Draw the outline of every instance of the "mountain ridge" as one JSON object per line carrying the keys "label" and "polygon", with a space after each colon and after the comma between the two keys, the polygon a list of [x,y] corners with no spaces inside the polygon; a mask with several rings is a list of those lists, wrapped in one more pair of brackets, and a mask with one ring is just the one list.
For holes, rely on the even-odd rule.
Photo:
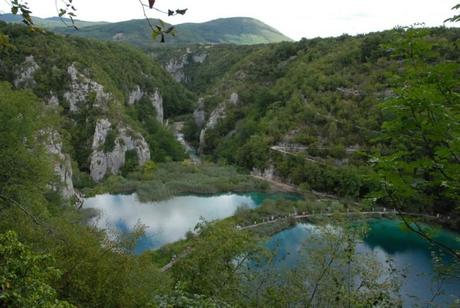
{"label": "mountain ridge", "polygon": [[[37,26],[43,27],[48,29],[62,27],[66,27],[65,22],[70,24],[71,20],[67,18],[61,18],[56,16],[46,17],[44,18],[33,16],[32,19]],[[22,24],[22,16],[9,13],[5,14],[0,14],[0,20],[5,22]],[[109,22],[101,21],[87,21],[76,19],[74,19],[76,27],[83,28],[88,26],[106,24]]]}
{"label": "mountain ridge", "polygon": [[[256,19],[249,17],[232,17],[230,18],[221,18],[199,23],[183,23],[175,25],[177,33],[176,37],[168,36],[166,42],[165,46],[180,46],[194,44],[223,44],[250,45],[268,43],[275,43],[285,41],[292,41],[292,39],[283,34],[274,28]],[[63,25],[61,21],[50,18],[44,19],[34,17],[38,25],[56,33],[60,34],[111,41],[122,42],[146,49],[160,47],[160,43],[152,41],[151,34],[151,30],[145,19],[136,19],[112,23],[76,21],[76,25],[80,28],[78,31],[70,27]],[[17,23],[21,21],[20,17],[9,14],[0,15],[0,20]],[[153,24],[160,23],[159,19],[151,19]]]}

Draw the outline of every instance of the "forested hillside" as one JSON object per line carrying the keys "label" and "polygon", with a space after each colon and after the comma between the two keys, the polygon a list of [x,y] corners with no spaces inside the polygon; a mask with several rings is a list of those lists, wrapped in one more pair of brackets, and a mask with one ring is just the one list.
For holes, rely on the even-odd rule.
{"label": "forested hillside", "polygon": [[[191,44],[226,44],[248,45],[266,43],[273,43],[292,40],[275,29],[253,18],[248,18],[238,17],[236,18],[224,18],[202,23],[187,23],[175,25],[176,36],[169,36],[165,44],[173,46],[177,45],[181,46]],[[149,25],[146,20],[140,19],[85,27],[77,31],[71,28],[59,27],[52,30],[58,33],[72,35],[88,38],[94,38],[104,40],[122,42],[128,43],[134,46],[145,48],[161,47],[161,43],[152,41]],[[151,20],[152,24],[159,24],[159,20]]]}
{"label": "forested hillside", "polygon": [[[0,78],[9,82],[19,88],[27,88],[44,101],[47,110],[54,115],[55,120],[49,128],[52,132],[49,146],[66,162],[59,168],[63,178],[73,178],[77,187],[88,185],[93,181],[99,181],[108,175],[127,171],[138,164],[143,165],[151,159],[158,162],[172,160],[182,160],[184,156],[183,150],[170,131],[163,124],[168,117],[191,112],[195,101],[194,96],[178,84],[157,64],[141,51],[111,43],[99,42],[76,38],[66,38],[48,33],[32,33],[22,26],[7,25],[1,22],[0,31],[8,37],[8,43],[1,47]],[[68,179],[67,187],[72,191],[71,179]]]}
{"label": "forested hillside", "polygon": [[[458,303],[459,244],[440,240],[431,224],[460,231],[460,29],[407,27],[363,35],[305,39],[295,43],[257,20],[236,18],[178,26],[178,36],[161,48],[150,49],[153,43],[145,20],[101,25],[85,25],[74,37],[0,22],[0,307],[401,307],[417,299],[400,288],[407,270],[392,260],[404,251],[398,245],[412,244],[416,248],[405,253],[411,266],[422,260],[431,282],[422,286],[433,293],[422,298],[419,304]],[[392,223],[403,241],[387,244],[389,253],[379,243],[366,246],[372,219]],[[146,231],[160,220],[171,227],[166,241],[141,253],[136,248],[140,241],[154,241],[155,235]],[[113,194],[108,198],[101,197],[102,208],[112,199],[111,212],[81,203],[94,194]],[[207,207],[182,201],[210,199],[219,193],[220,201]],[[384,243],[397,240],[384,225],[381,230]],[[96,224],[105,214],[114,217],[114,225]],[[169,207],[152,201],[178,197]],[[113,213],[115,209],[129,217],[134,227]],[[418,241],[404,235],[401,226],[414,232]],[[236,195],[243,200],[235,209],[230,201]],[[296,230],[300,232],[285,238],[282,232]],[[240,193],[254,193],[257,203]],[[190,222],[194,227],[182,233],[181,228]],[[411,283],[419,289],[418,275]],[[457,233],[449,233],[449,238],[458,239]],[[207,221],[202,214],[217,220]]]}
{"label": "forested hillside", "polygon": [[223,44],[211,45],[208,44],[204,45],[190,45],[186,47],[181,47],[173,48],[166,46],[149,51],[163,66],[173,77],[176,81],[180,82],[191,91],[197,94],[203,94],[219,82],[226,73],[231,70],[233,66],[240,62],[245,57],[259,50],[265,48],[263,44],[259,45],[243,46],[228,44]]}
{"label": "forested hillside", "polygon": [[[181,70],[184,84],[202,94],[199,105],[188,125],[187,137],[194,142],[201,152],[214,160],[241,166],[257,174],[280,178],[300,186],[307,191],[312,190],[352,198],[366,198],[371,193],[381,189],[376,167],[371,164],[373,158],[393,152],[389,148],[402,146],[394,144],[389,145],[388,140],[383,137],[391,119],[396,115],[387,107],[400,98],[401,89],[408,85],[405,75],[415,74],[417,78],[423,78],[417,72],[422,69],[433,74],[447,74],[445,78],[458,78],[459,41],[460,33],[457,29],[434,28],[430,29],[401,29],[353,37],[345,35],[337,38],[303,40],[297,43],[282,43],[265,47],[258,47],[250,51],[239,48],[209,48],[182,54],[191,59],[200,55],[208,55],[202,64],[188,61]],[[440,197],[439,207],[429,202],[422,206],[419,200],[415,202],[426,211],[439,211],[444,213],[454,211],[458,204],[449,197]],[[220,70],[210,77],[212,64],[222,65],[212,57],[212,53],[220,54],[223,49],[235,56],[226,58],[228,67],[224,74]],[[458,100],[455,96],[439,90],[439,100],[447,99]],[[448,110],[451,116],[459,117],[453,104]],[[449,83],[450,92],[459,85]],[[424,145],[437,147],[437,140],[431,145]],[[202,78],[209,82],[197,83]],[[450,173],[455,174],[455,169],[450,169]],[[414,136],[413,143],[419,137]]]}
{"label": "forested hillside", "polygon": [[[56,28],[65,27],[70,24],[71,24],[71,20],[67,18],[52,17],[46,18],[32,17],[33,23],[40,27],[51,29]],[[10,14],[0,14],[0,20],[5,22],[12,23],[23,24],[23,19],[21,16]],[[75,20],[75,24],[78,28],[82,28],[87,26],[91,26],[105,24],[105,22],[91,22],[79,20]]]}

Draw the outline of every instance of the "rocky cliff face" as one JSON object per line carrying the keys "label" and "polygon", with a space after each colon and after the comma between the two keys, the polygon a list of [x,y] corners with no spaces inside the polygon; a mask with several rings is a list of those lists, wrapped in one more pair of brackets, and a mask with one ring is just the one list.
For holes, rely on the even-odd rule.
{"label": "rocky cliff face", "polygon": [[[130,150],[135,150],[138,157],[139,164],[142,165],[150,159],[149,147],[143,136],[126,126],[113,127],[110,121],[104,118],[97,121],[92,144],[91,167],[91,177],[97,182],[103,179],[108,173],[117,174],[124,165],[126,152]],[[64,93],[63,97],[69,104],[70,113],[77,113],[83,105],[88,103],[89,99],[94,99],[93,106],[102,111],[107,110],[108,104],[112,98],[111,93],[106,92],[103,86],[79,71],[74,63],[67,68],[67,73],[70,78],[69,90]],[[49,128],[42,133],[45,137],[47,150],[53,157],[54,167],[59,183],[51,183],[53,189],[60,191],[63,197],[69,200],[75,193],[72,178],[72,161],[70,155],[64,153],[60,134],[56,130]],[[36,62],[33,56],[28,56],[16,72],[16,78],[14,82],[16,86],[33,88],[36,84],[34,73],[40,68]],[[130,94],[128,104],[133,105],[146,95],[152,103],[152,107],[156,110],[158,121],[163,122],[163,99],[158,89],[150,93],[145,93],[138,87]],[[116,130],[117,136],[114,142],[113,150],[105,154],[103,150],[108,134],[111,129]],[[50,95],[46,102],[49,107],[58,107],[60,102],[57,96],[50,89]],[[91,93],[95,96],[90,98]]]}
{"label": "rocky cliff face", "polygon": [[160,123],[163,123],[164,119],[163,99],[158,89],[156,89],[154,93],[149,96],[150,100],[152,103],[152,105],[156,111],[157,119]]}
{"label": "rocky cliff face", "polygon": [[135,89],[132,91],[131,91],[129,95],[127,104],[130,106],[134,105],[136,103],[141,100],[144,95],[144,93],[141,89],[139,85],[136,85]]}
{"label": "rocky cliff face", "polygon": [[164,121],[164,112],[163,99],[159,90],[157,88],[153,93],[149,92],[145,92],[137,85],[135,89],[134,90],[130,92],[127,104],[131,106],[133,105],[140,101],[142,98],[147,97],[151,103],[153,108],[155,109],[157,117],[157,120],[161,123],[165,122]]}
{"label": "rocky cliff face", "polygon": [[[139,165],[144,165],[150,158],[150,152],[149,147],[142,135],[125,126],[117,127],[119,128],[112,127],[112,125],[108,119],[100,119],[97,122],[93,139],[90,172],[92,179],[97,182],[101,181],[107,174],[117,174],[124,165],[125,161],[126,152],[130,150],[135,150],[138,158]],[[107,137],[111,129],[116,130],[117,134],[113,148],[110,152],[104,152],[104,146],[107,141]]]}
{"label": "rocky cliff face", "polygon": [[46,147],[48,151],[53,157],[54,171],[58,178],[58,183],[53,183],[51,184],[54,190],[59,191],[65,199],[69,199],[73,197],[76,193],[74,189],[72,178],[72,165],[70,155],[64,154],[62,142],[60,134],[56,131],[52,129],[48,129],[42,132],[46,139]]}
{"label": "rocky cliff face", "polygon": [[188,54],[186,54],[181,57],[177,58],[172,58],[165,66],[166,71],[171,74],[172,77],[178,82],[183,82],[187,79],[186,78],[184,71],[184,67],[189,63],[188,60]]}
{"label": "rocky cliff face", "polygon": [[164,66],[165,70],[178,82],[186,83],[186,82],[190,81],[190,77],[186,75],[187,66],[194,64],[202,64],[206,61],[208,57],[208,52],[199,50],[197,51],[193,51],[189,48],[187,48],[184,54],[180,56],[169,59]]}
{"label": "rocky cliff face", "polygon": [[24,62],[23,63],[15,72],[16,78],[14,81],[14,85],[17,87],[32,87],[36,85],[36,82],[33,77],[34,77],[34,73],[40,68],[38,64],[36,62],[33,55],[26,57]]}
{"label": "rocky cliff face", "polygon": [[203,104],[199,104],[198,109],[194,112],[194,116],[196,113],[195,121],[198,127],[202,128],[200,134],[200,139],[199,152],[202,153],[204,148],[206,145],[206,132],[207,130],[215,128],[218,123],[221,119],[225,118],[226,114],[226,109],[229,104],[233,105],[237,105],[239,102],[239,95],[236,93],[232,93],[229,99],[225,101],[220,104],[213,110],[208,119],[204,127],[198,126],[197,119],[202,120],[197,116],[201,116],[204,111],[200,109]]}
{"label": "rocky cliff face", "polygon": [[[162,151],[156,157],[159,161],[173,156],[173,160],[181,158],[177,151],[169,146],[171,142],[175,142],[173,135],[165,129],[151,125],[140,119],[141,109],[146,108],[153,116],[152,108],[156,111],[157,121],[163,122],[165,113],[176,114],[190,112],[193,104],[193,94],[177,83],[163,70],[161,65],[146,54],[121,45],[59,36],[48,33],[31,36],[28,30],[0,24],[1,30],[16,35],[8,37],[14,50],[5,50],[0,58],[0,74],[2,79],[20,88],[28,88],[43,101],[43,108],[52,113],[53,121],[46,127],[60,134],[52,134],[47,146],[50,152],[60,163],[55,165],[55,170],[62,182],[63,194],[67,196],[73,195],[72,168],[79,168],[79,173],[90,173],[94,180],[99,180],[108,174],[117,173],[123,166],[127,157],[131,159],[131,154],[136,152],[139,163],[143,165],[150,157],[149,147],[146,141],[154,137],[161,137],[162,141],[155,147]],[[110,141],[110,146],[106,146],[106,140]],[[115,39],[122,39],[119,34]],[[51,47],[53,54],[48,54]]]}
{"label": "rocky cliff face", "polygon": [[95,107],[105,107],[111,98],[110,94],[104,91],[104,87],[100,84],[90,79],[83,74],[79,73],[74,63],[68,67],[67,72],[69,74],[71,81],[70,88],[71,90],[64,93],[64,98],[70,103],[70,112],[77,112],[81,104],[87,103],[90,93],[95,93]]}

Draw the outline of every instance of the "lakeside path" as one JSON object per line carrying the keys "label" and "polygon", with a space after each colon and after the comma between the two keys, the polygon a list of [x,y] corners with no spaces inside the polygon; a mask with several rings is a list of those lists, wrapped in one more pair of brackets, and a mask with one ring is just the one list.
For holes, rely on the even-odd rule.
{"label": "lakeside path", "polygon": [[382,217],[386,216],[401,215],[412,217],[426,218],[431,219],[439,219],[439,217],[426,214],[413,213],[403,212],[398,213],[396,210],[386,210],[382,211],[375,211],[357,212],[335,213],[308,214],[294,215],[289,216],[289,215],[276,218],[268,217],[260,223],[244,226],[237,226],[237,230],[243,230],[252,229],[261,226],[265,225],[272,224],[291,218],[297,220],[307,219],[312,218],[327,217],[331,217],[336,215],[353,216],[377,216]]}
{"label": "lakeside path", "polygon": [[[327,217],[331,217],[335,215],[356,216],[366,216],[370,217],[375,216],[382,217],[387,216],[402,215],[410,217],[426,218],[431,219],[438,220],[441,218],[438,216],[434,216],[426,214],[413,213],[403,212],[398,213],[396,210],[385,210],[383,211],[377,211],[355,212],[333,213],[307,214],[294,215],[290,215],[274,218],[276,217],[268,217],[261,222],[250,225],[243,226],[237,225],[236,228],[238,231],[242,231],[256,228],[261,226],[278,223],[284,221],[288,221],[288,219],[300,220],[312,218]],[[165,272],[170,270],[179,260],[188,256],[192,251],[192,247],[188,247],[185,251],[178,255],[173,257],[170,262],[160,269],[161,272]]]}

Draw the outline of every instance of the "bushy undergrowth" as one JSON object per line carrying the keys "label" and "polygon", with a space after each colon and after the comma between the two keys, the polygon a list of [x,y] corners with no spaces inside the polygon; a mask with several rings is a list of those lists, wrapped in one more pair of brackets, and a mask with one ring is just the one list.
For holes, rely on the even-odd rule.
{"label": "bushy undergrowth", "polygon": [[92,189],[88,188],[84,190],[87,195],[92,195],[102,193],[136,193],[141,201],[156,201],[166,199],[177,195],[186,194],[211,194],[223,192],[234,192],[265,191],[269,188],[267,184],[244,174],[239,173],[234,167],[226,166],[221,166],[210,163],[205,163],[201,165],[194,165],[188,162],[178,163],[171,162],[159,164],[157,168],[153,170],[139,169],[133,172],[129,173],[126,177],[116,176],[109,177],[104,183],[99,185]]}

